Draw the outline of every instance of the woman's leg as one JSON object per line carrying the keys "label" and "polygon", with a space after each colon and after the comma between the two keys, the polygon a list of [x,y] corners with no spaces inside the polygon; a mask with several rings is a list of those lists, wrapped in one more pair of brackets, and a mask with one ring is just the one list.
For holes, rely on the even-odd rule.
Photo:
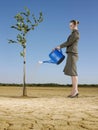
{"label": "woman's leg", "polygon": [[72,81],[72,91],[71,95],[74,95],[78,93],[78,76],[73,76],[71,77]]}

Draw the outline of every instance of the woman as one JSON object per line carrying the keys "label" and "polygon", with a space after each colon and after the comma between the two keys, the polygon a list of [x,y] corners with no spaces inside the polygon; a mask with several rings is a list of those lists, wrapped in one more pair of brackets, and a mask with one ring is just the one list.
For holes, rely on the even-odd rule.
{"label": "woman", "polygon": [[79,37],[79,33],[78,29],[79,21],[73,20],[71,20],[70,23],[70,28],[72,31],[71,35],[68,37],[67,41],[56,47],[56,49],[65,48],[66,46],[66,50],[67,56],[66,65],[63,71],[64,73],[65,74],[71,76],[72,82],[72,90],[70,95],[68,95],[68,97],[73,98],[78,97],[79,94],[78,89],[78,79],[77,68],[76,63],[78,59],[78,45]]}

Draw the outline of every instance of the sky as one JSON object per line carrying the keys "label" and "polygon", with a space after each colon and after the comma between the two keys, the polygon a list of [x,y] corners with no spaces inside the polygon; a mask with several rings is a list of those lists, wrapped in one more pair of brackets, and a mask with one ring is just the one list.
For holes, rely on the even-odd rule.
{"label": "sky", "polygon": [[77,64],[78,70],[79,80],[79,84],[98,84],[98,0],[0,0],[0,23],[1,21],[0,28],[0,64],[0,83],[22,83],[23,81],[23,59],[20,55],[20,51],[23,50],[21,46],[17,44],[8,44],[8,39],[15,39],[17,32],[9,27],[13,25],[14,25],[16,21],[15,21],[14,17],[18,12],[23,11],[25,6],[29,8],[36,16],[37,17],[39,16],[39,12],[42,11],[43,13],[44,21],[37,27],[27,35],[27,56],[26,75],[27,73],[26,82],[29,83],[49,83],[70,84],[72,79],[68,76],[64,75],[63,71],[64,65],[65,67],[66,59],[65,49],[64,47],[63,52],[65,56],[65,60],[60,65],[50,64],[43,64],[39,66],[38,63],[39,60],[49,60],[49,56],[48,56],[52,49],[58,45],[59,45],[65,41],[70,34],[71,32],[69,28],[69,21],[73,19],[79,20],[80,22],[79,28],[80,36],[79,47],[78,45],[79,51],[79,60]]}

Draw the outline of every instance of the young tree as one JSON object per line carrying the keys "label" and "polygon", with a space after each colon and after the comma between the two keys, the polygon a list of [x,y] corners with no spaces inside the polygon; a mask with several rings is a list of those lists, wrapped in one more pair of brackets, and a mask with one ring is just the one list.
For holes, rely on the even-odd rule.
{"label": "young tree", "polygon": [[20,34],[17,34],[15,42],[14,40],[8,40],[9,43],[17,43],[21,45],[23,49],[22,53],[21,51],[20,54],[23,58],[24,59],[23,64],[23,96],[27,96],[26,85],[26,40],[27,42],[26,37],[27,33],[30,32],[30,31],[35,29],[35,27],[39,25],[39,22],[40,24],[43,20],[43,16],[41,11],[39,14],[39,18],[37,19],[33,13],[32,15],[30,11],[26,6],[25,8],[25,12],[21,12],[14,16],[16,17],[14,17],[16,20],[16,25],[10,27],[12,28],[20,32],[18,33]]}

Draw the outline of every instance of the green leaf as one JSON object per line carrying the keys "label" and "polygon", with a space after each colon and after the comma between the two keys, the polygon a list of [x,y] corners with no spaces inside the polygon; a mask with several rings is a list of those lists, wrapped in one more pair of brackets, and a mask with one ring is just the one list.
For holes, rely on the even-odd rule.
{"label": "green leaf", "polygon": [[16,41],[12,40],[8,40],[8,43],[18,43]]}
{"label": "green leaf", "polygon": [[26,6],[25,9],[28,17],[30,15],[30,11]]}
{"label": "green leaf", "polygon": [[20,54],[23,58],[24,56],[24,52],[20,52]]}
{"label": "green leaf", "polygon": [[24,46],[26,42],[26,38],[24,37],[23,36],[22,42],[23,46]]}
{"label": "green leaf", "polygon": [[37,22],[37,20],[34,14],[32,14],[33,19],[36,24]]}
{"label": "green leaf", "polygon": [[44,20],[41,18],[37,21],[40,23]]}
{"label": "green leaf", "polygon": [[[22,30],[21,27],[16,25],[16,26],[11,26],[11,28],[17,29],[16,30],[21,31]],[[17,27],[16,26],[17,26]]]}
{"label": "green leaf", "polygon": [[18,29],[16,26],[11,26],[11,28]]}
{"label": "green leaf", "polygon": [[24,17],[19,13],[15,16],[15,19],[19,22],[23,22],[24,21]]}
{"label": "green leaf", "polygon": [[24,23],[23,30],[25,34],[29,31],[29,26],[25,24]]}
{"label": "green leaf", "polygon": [[26,16],[27,18],[28,15],[26,13],[22,12],[19,14]]}
{"label": "green leaf", "polygon": [[17,40],[21,45],[23,41],[22,39],[24,38],[19,34],[17,36]]}
{"label": "green leaf", "polygon": [[40,16],[38,20],[38,21],[40,24],[43,20],[43,16],[42,12],[40,12]]}
{"label": "green leaf", "polygon": [[38,26],[38,23],[35,23],[34,26]]}
{"label": "green leaf", "polygon": [[26,18],[26,22],[31,24],[32,23],[28,17]]}
{"label": "green leaf", "polygon": [[40,14],[41,18],[43,15],[41,11]]}
{"label": "green leaf", "polygon": [[34,26],[32,26],[31,29],[34,30]]}

